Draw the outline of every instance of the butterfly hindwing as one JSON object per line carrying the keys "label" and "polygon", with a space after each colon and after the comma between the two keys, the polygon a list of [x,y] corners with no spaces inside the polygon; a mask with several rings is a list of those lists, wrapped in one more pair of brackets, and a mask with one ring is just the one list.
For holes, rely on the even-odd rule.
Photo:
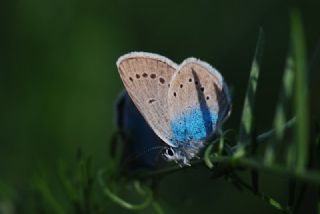
{"label": "butterfly hindwing", "polygon": [[177,141],[177,143],[191,141],[202,141],[214,132],[219,124],[223,121],[230,111],[231,104],[226,85],[225,85],[222,77],[218,71],[213,68],[208,64],[193,58],[189,58],[183,62],[178,70],[172,78],[168,95],[169,112],[170,120],[170,124],[174,137]]}
{"label": "butterfly hindwing", "polygon": [[119,58],[117,64],[120,75],[127,91],[135,104],[155,133],[164,141],[171,146],[172,133],[169,121],[168,103],[167,99],[170,81],[177,68],[177,65],[168,59],[159,55],[141,52],[135,52],[133,53],[127,54]]}

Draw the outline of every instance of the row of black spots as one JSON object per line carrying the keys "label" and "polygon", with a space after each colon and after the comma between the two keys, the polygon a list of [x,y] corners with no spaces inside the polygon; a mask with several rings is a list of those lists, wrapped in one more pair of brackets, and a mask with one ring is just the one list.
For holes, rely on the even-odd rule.
{"label": "row of black spots", "polygon": [[198,82],[199,81],[195,81],[195,85],[200,88],[201,92],[204,92],[205,89],[203,85],[202,87]]}
{"label": "row of black spots", "polygon": [[[160,76],[159,81],[162,85],[163,84],[165,83],[165,79],[161,77]],[[156,78],[156,74],[151,74],[150,77],[151,79],[155,79]],[[148,76],[148,74],[147,73],[143,73],[142,76],[142,77],[147,78]],[[140,77],[140,74],[137,74],[135,75],[136,79],[140,79],[141,75]],[[134,81],[132,77],[129,77],[129,79],[132,83]],[[169,87],[171,86],[169,85],[168,85]]]}
{"label": "row of black spots", "polygon": [[[202,86],[201,85],[200,89],[203,93],[204,91],[204,87]],[[183,88],[183,84],[180,84],[180,88],[182,89]],[[189,82],[192,82],[192,78],[189,78]],[[198,81],[195,81],[195,84],[198,85]],[[168,87],[170,87],[170,84],[168,84]],[[176,94],[176,92],[174,92],[175,94]],[[175,96],[177,95],[174,95],[174,97]]]}
{"label": "row of black spots", "polygon": [[[200,88],[201,92],[204,92],[204,88],[202,85]],[[173,92],[173,96],[176,97],[177,95],[177,93],[175,92]],[[211,98],[208,96],[206,96],[206,100],[209,100]],[[180,84],[180,88],[183,88],[183,84]],[[170,87],[170,83],[168,86]]]}
{"label": "row of black spots", "polygon": [[[173,92],[174,97],[178,96],[177,95],[177,93],[175,92]],[[180,86],[181,90],[183,88],[183,84],[180,84],[179,88]],[[191,80],[192,81],[190,78],[189,81]],[[170,87],[170,86],[169,85],[169,87]]]}
{"label": "row of black spots", "polygon": [[[192,78],[189,78],[189,81],[190,83],[194,81],[193,80]],[[200,83],[197,81],[195,81],[195,85],[198,85]]]}
{"label": "row of black spots", "polygon": [[[203,93],[204,91],[204,87],[202,86],[201,85],[200,89]],[[183,84],[180,84],[180,88],[183,88]],[[168,86],[170,87],[170,83]]]}
{"label": "row of black spots", "polygon": [[[173,96],[176,97],[177,95],[177,93],[175,92],[173,92]],[[206,96],[206,100],[209,100],[211,98],[208,96]]]}

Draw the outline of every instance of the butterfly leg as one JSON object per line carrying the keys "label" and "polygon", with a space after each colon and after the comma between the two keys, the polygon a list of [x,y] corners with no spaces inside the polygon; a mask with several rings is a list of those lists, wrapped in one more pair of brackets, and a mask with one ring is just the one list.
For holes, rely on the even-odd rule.
{"label": "butterfly leg", "polygon": [[187,158],[185,156],[183,159],[183,164],[186,166],[191,166],[191,165]]}

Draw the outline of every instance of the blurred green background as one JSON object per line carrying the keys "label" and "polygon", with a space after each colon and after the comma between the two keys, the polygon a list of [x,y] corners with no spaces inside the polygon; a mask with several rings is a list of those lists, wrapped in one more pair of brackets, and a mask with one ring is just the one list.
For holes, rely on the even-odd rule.
{"label": "blurred green background", "polygon": [[[60,159],[74,163],[78,148],[92,155],[97,166],[101,168],[107,166],[110,161],[109,153],[110,139],[114,130],[114,101],[123,87],[115,63],[118,57],[130,51],[142,51],[159,53],[178,63],[188,57],[193,56],[208,62],[218,69],[224,76],[231,89],[233,100],[233,113],[226,125],[227,128],[238,128],[246,86],[259,29],[263,27],[266,36],[265,51],[257,95],[257,111],[256,120],[259,133],[266,130],[271,126],[281,82],[281,77],[288,49],[289,35],[288,13],[291,5],[301,10],[305,31],[309,59],[320,37],[320,1],[312,0],[299,1],[255,0],[240,1],[232,0],[168,1],[137,1],[123,0],[119,1],[85,0],[9,0],[1,2],[0,97],[1,101],[0,154],[0,181],[17,197],[28,197],[24,191],[29,188],[31,178],[41,169],[53,174]],[[197,168],[169,176],[162,180],[159,187],[160,201],[167,213],[193,213],[197,211],[204,213],[280,213],[250,194],[240,192],[223,180],[211,181],[208,171]],[[263,190],[281,200],[287,191],[284,178],[267,175],[262,178]],[[128,212],[112,204],[108,212]],[[314,97],[313,109],[320,109],[319,97]],[[319,120],[319,111],[314,111],[311,116]],[[313,90],[320,92],[319,83]],[[0,195],[0,203],[6,194]]]}

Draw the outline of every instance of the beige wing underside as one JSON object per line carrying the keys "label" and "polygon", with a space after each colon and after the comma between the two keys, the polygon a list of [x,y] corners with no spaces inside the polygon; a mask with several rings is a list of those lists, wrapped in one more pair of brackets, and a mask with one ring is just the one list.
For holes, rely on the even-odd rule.
{"label": "beige wing underside", "polygon": [[170,127],[169,120],[168,103],[167,99],[169,86],[171,79],[177,68],[177,65],[168,59],[159,55],[140,52],[136,52],[120,57],[117,63],[118,68],[121,78],[128,93],[140,112],[157,135],[165,142],[170,145],[171,145],[172,132]]}
{"label": "beige wing underside", "polygon": [[[216,122],[212,121],[209,121],[212,127],[209,127],[213,130],[224,121],[230,112],[231,108],[231,103],[227,87],[220,73],[208,64],[199,60],[193,58],[189,58],[184,61],[173,77],[171,82],[171,86],[168,94],[169,114],[171,118],[180,117],[194,109],[199,109],[202,113],[207,111],[216,113]],[[206,119],[200,118],[202,120]]]}

